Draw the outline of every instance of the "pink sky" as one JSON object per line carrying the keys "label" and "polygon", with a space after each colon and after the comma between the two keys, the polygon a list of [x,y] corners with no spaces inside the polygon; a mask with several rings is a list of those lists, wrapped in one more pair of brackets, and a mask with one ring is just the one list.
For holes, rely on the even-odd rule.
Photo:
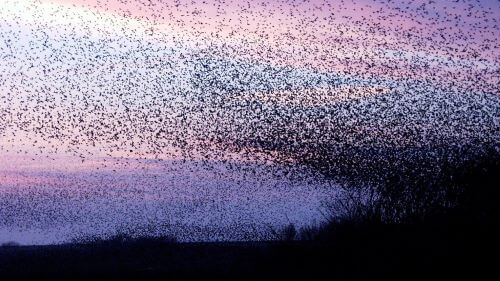
{"label": "pink sky", "polygon": [[[360,57],[374,63],[387,61],[378,52],[389,50],[424,54],[424,58],[431,61],[435,58],[452,59],[467,63],[477,61],[481,58],[497,62],[500,54],[497,47],[484,50],[482,47],[490,41],[497,41],[500,36],[499,28],[494,28],[500,14],[498,5],[485,1],[468,10],[468,3],[428,4],[424,10],[415,4],[389,4],[377,1],[342,1],[346,4],[333,1],[297,1],[296,5],[294,1],[251,1],[226,1],[224,5],[217,5],[215,1],[178,1],[179,5],[168,1],[151,1],[151,6],[137,4],[141,1],[121,1],[113,0],[104,2],[96,0],[59,0],[50,2],[61,3],[70,7],[85,7],[100,13],[134,18],[139,20],[149,27],[161,31],[163,26],[173,27],[181,32],[200,37],[216,37],[224,38],[223,42],[228,44],[246,42],[240,54],[258,57],[257,50],[264,56],[269,56],[272,63],[319,67],[324,70],[345,70],[346,58]],[[401,64],[397,71],[388,71],[386,67],[376,68],[367,72],[382,75],[409,75],[404,69],[410,65],[407,59],[396,60]],[[299,52],[291,58],[286,58],[282,55],[284,51]],[[467,45],[468,51],[462,51],[464,41]],[[429,70],[432,74],[441,67]],[[270,49],[262,50],[262,46],[270,46]],[[353,71],[365,71],[360,68]],[[479,57],[472,57],[475,53]]]}
{"label": "pink sky", "polygon": [[[250,64],[262,64],[274,66],[289,66],[305,77],[311,70],[326,73],[339,73],[362,79],[415,80],[431,79],[435,87],[448,87],[451,82],[460,89],[473,88],[481,93],[497,91],[499,59],[498,40],[500,33],[497,23],[500,14],[498,2],[481,1],[470,9],[468,3],[429,4],[420,8],[416,3],[387,4],[382,1],[263,1],[259,2],[229,1],[222,5],[212,1],[154,1],[44,0],[39,1],[6,1],[0,9],[4,24],[0,29],[5,38],[0,47],[5,55],[0,67],[5,75],[0,84],[0,113],[6,112],[0,144],[4,159],[22,152],[27,160],[42,155],[75,156],[75,151],[91,152],[85,157],[124,157],[169,158],[179,154],[169,146],[153,153],[147,143],[141,142],[141,127],[123,128],[133,134],[138,147],[121,149],[115,149],[124,140],[118,138],[111,143],[109,135],[101,135],[101,143],[90,142],[86,126],[95,125],[95,134],[102,133],[103,128],[116,125],[117,119],[126,118],[125,108],[118,97],[96,98],[103,93],[126,90],[120,88],[124,81],[133,85],[128,91],[132,93],[136,87],[144,92],[144,97],[136,99],[142,101],[158,90],[150,86],[156,83],[135,75],[123,78],[129,65],[136,68],[151,78],[177,76],[163,83],[172,89],[188,87],[190,62],[181,59],[184,52],[206,53],[214,57],[244,61]],[[82,95],[89,96],[91,105],[105,102],[106,110],[100,117],[84,111],[84,123],[78,121],[78,117],[66,112],[70,108],[80,114]],[[102,49],[111,55],[122,56],[120,60],[94,61],[89,58],[95,51],[79,45],[86,40],[93,44],[109,40]],[[175,48],[177,57],[165,51],[148,51],[147,55],[138,54],[138,60],[126,52],[142,49],[147,43],[155,48]],[[35,131],[51,131],[44,123],[60,122],[60,138],[42,138]],[[52,55],[41,45],[43,37],[53,41],[53,48],[62,50],[59,56]],[[51,99],[49,107],[40,108],[36,95],[41,91]],[[150,66],[162,63],[167,60],[174,64],[170,69]],[[352,86],[358,89],[390,88],[382,85]],[[326,94],[320,86],[316,88],[318,98]],[[338,95],[328,100],[339,100],[343,90],[338,90]],[[67,99],[56,93],[60,91],[72,96]],[[46,118],[46,110],[59,114]],[[176,131],[193,129],[173,126]],[[151,114],[143,106],[140,114]],[[23,124],[24,129],[16,128],[13,123]],[[158,120],[150,119],[147,124],[154,124]],[[85,73],[75,74],[79,69],[85,69]],[[356,90],[370,96],[370,91]],[[168,114],[176,114],[174,107]],[[96,126],[97,121],[102,121],[102,126]]]}
{"label": "pink sky", "polygon": [[[218,80],[220,88],[246,87],[242,94],[226,102],[259,103],[269,112],[272,108],[320,108],[355,99],[361,103],[375,96],[402,92],[408,97],[420,97],[429,91],[442,98],[445,90],[457,95],[448,112],[435,112],[433,108],[425,109],[433,114],[451,114],[468,109],[464,95],[477,95],[478,116],[497,117],[486,95],[498,95],[500,56],[500,1],[435,1],[422,6],[422,1],[351,1],[235,1],[85,0],[6,0],[0,6],[0,171],[0,199],[9,202],[11,194],[34,195],[40,190],[41,209],[50,208],[51,199],[62,204],[61,212],[70,212],[65,208],[79,200],[66,199],[73,182],[83,189],[73,194],[84,196],[85,187],[99,189],[103,177],[116,195],[116,200],[108,202],[116,211],[132,204],[126,198],[132,182],[152,191],[172,184],[173,190],[161,194],[166,201],[175,193],[191,192],[195,203],[207,196],[219,210],[206,220],[217,220],[217,216],[237,216],[231,213],[251,193],[238,189],[237,175],[225,167],[223,172],[192,173],[184,191],[173,171],[156,161],[184,158],[177,139],[181,138],[189,151],[188,160],[201,161],[203,154],[212,154],[215,167],[228,160],[235,165],[250,165],[246,156],[218,151],[208,139],[196,139],[199,131],[220,128],[210,120],[226,121],[215,112],[205,112],[203,104],[190,104],[188,93],[197,93],[192,80]],[[309,184],[299,185],[286,178],[263,177],[257,173],[250,181],[256,185],[249,187],[257,196],[254,206],[257,211],[245,210],[248,221],[273,222],[273,217],[258,212],[259,208],[275,215],[279,224],[286,224],[286,216],[293,215],[294,206],[301,210],[293,220],[303,223],[318,216],[317,208],[328,194]],[[211,191],[210,187],[220,185],[234,191],[235,201],[220,197],[224,190]],[[182,121],[182,114],[194,108],[199,112],[191,123]],[[266,167],[272,166],[272,157],[255,154],[255,159]],[[323,85],[325,79],[345,81],[335,87]],[[147,216],[164,209],[147,205],[150,209],[140,215]],[[57,195],[47,193],[47,185],[59,187]],[[31,200],[19,195],[20,206],[28,206]],[[298,189],[287,196],[285,190],[288,184]],[[128,172],[136,175],[133,180],[121,177]],[[11,223],[11,233],[23,232]],[[480,131],[489,124],[472,124]],[[192,212],[210,212],[204,206]],[[425,124],[430,127],[443,128],[442,124]],[[307,195],[301,204],[301,187]],[[0,243],[4,232],[0,218]],[[360,132],[371,132],[371,128],[358,128]],[[210,66],[212,72],[196,68]],[[254,79],[260,74],[267,74],[262,80]],[[110,222],[109,218],[98,221],[103,224]],[[269,92],[263,88],[270,85],[274,88]],[[124,210],[132,220],[134,214]]]}

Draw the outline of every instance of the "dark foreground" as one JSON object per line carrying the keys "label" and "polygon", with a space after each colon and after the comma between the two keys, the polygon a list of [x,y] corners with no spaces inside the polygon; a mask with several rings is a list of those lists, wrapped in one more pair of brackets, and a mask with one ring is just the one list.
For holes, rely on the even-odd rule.
{"label": "dark foreground", "polygon": [[[259,280],[409,280],[488,280],[498,275],[500,255],[500,190],[498,186],[500,171],[500,150],[496,147],[480,153],[465,154],[462,149],[453,154],[444,149],[440,158],[432,151],[406,154],[396,153],[409,161],[377,161],[388,153],[376,157],[374,162],[365,162],[358,170],[348,166],[344,167],[346,171],[356,171],[357,175],[346,176],[346,180],[360,178],[372,183],[376,200],[366,201],[366,193],[357,193],[356,189],[349,189],[346,200],[340,200],[337,205],[343,206],[342,217],[334,217],[319,227],[297,231],[292,227],[275,233],[280,242],[222,243],[177,243],[172,240],[160,238],[147,238],[135,239],[118,236],[108,240],[94,240],[67,245],[27,247],[19,246],[0,246],[0,281],[11,278],[37,280],[43,277],[66,280],[84,279],[89,281],[89,276],[103,276],[107,279],[125,280],[131,277],[148,277],[139,280],[159,279],[164,280],[240,280],[244,279]],[[461,161],[450,161],[450,155],[458,155]],[[320,159],[316,163],[329,163]]]}
{"label": "dark foreground", "polygon": [[493,226],[478,225],[432,226],[351,226],[341,226],[332,238],[309,241],[224,243],[179,243],[157,240],[141,240],[130,242],[102,241],[97,243],[50,246],[0,246],[0,279],[14,278],[31,280],[49,276],[53,279],[86,279],[91,275],[99,275],[107,278],[124,280],[125,277],[145,277],[167,279],[238,280],[243,279],[266,280],[284,280],[297,279],[308,280],[399,279],[460,278],[467,277],[476,279],[494,271],[499,259],[498,232]]}

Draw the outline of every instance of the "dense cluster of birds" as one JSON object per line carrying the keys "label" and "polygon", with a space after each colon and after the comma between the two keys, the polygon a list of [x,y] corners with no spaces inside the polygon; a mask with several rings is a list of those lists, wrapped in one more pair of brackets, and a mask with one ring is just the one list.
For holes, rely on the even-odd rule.
{"label": "dense cluster of birds", "polygon": [[[218,178],[230,179],[235,172],[258,176],[263,166],[274,171],[273,175],[311,180],[311,174],[294,168],[312,163],[322,171],[334,171],[341,161],[362,162],[372,150],[395,153],[401,148],[498,146],[500,126],[500,50],[500,4],[495,1],[348,1],[313,0],[241,1],[86,0],[54,1],[37,0],[19,1],[7,0],[0,7],[0,154],[6,155],[0,161],[22,156],[47,168],[62,155],[83,167],[88,162],[96,163],[91,169],[126,169],[147,175],[149,164],[169,166],[173,158],[216,172]],[[0,208],[0,224],[11,224],[18,205],[34,206],[39,190],[31,188],[23,203],[0,193],[6,205]],[[21,168],[3,163],[0,167],[13,170]],[[170,183],[155,181],[154,189]],[[363,148],[363,154],[348,152]],[[48,217],[58,217],[57,210],[52,212]]]}

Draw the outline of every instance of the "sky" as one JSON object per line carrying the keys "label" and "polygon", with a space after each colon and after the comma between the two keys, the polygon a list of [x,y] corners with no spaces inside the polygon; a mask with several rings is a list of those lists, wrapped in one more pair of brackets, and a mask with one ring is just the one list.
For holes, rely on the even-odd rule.
{"label": "sky", "polygon": [[[330,141],[329,135],[339,127],[347,128],[341,139],[350,145],[375,145],[422,146],[435,141],[465,143],[498,141],[499,114],[500,5],[498,1],[315,1],[194,1],[6,0],[0,7],[0,195],[0,242],[13,240],[23,243],[59,243],[78,236],[112,233],[119,230],[142,228],[152,220],[171,225],[155,232],[198,233],[182,237],[186,240],[246,239],[260,236],[252,231],[255,225],[283,226],[289,222],[304,226],[320,220],[322,204],[337,193],[314,180],[315,174],[282,163],[286,157],[312,141]],[[285,146],[279,149],[264,148],[262,143]],[[290,175],[300,173],[299,180]],[[227,226],[240,223],[245,227]],[[244,185],[239,177],[247,177]]]}

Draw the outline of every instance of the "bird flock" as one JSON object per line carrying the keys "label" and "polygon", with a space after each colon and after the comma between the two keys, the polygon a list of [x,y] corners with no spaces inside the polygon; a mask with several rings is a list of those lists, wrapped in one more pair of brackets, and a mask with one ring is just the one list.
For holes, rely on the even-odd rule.
{"label": "bird flock", "polygon": [[[266,239],[263,229],[293,222],[304,225],[321,219],[318,206],[336,194],[325,186],[323,177],[307,167],[307,161],[320,153],[335,156],[355,148],[417,148],[437,146],[498,146],[500,126],[500,3],[496,1],[275,0],[265,1],[67,0],[6,0],[0,6],[0,237],[26,236],[25,241],[35,241],[30,232],[58,230],[44,236],[50,242],[93,234],[105,234],[119,229],[136,233],[172,233],[184,240]],[[335,161],[322,163],[328,171],[336,168]]]}

